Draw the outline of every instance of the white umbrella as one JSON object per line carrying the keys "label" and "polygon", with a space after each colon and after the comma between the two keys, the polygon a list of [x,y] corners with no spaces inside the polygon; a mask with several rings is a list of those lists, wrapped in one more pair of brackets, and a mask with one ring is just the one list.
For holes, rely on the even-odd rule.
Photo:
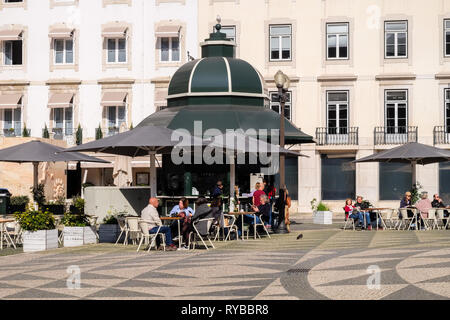
{"label": "white umbrella", "polygon": [[[119,155],[115,157],[113,173],[114,183],[116,186],[121,188],[130,186],[133,180],[132,170],[131,157],[127,156]],[[119,132],[122,133],[127,131],[126,123],[121,124]]]}

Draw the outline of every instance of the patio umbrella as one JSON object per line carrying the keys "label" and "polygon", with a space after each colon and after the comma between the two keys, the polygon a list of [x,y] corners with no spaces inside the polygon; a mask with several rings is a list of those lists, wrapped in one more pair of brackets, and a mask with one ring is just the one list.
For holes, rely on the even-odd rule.
{"label": "patio umbrella", "polygon": [[207,143],[209,147],[221,149],[225,152],[234,151],[230,160],[230,199],[234,196],[235,174],[235,163],[234,158],[236,154],[252,153],[277,154],[291,155],[299,157],[309,157],[298,152],[286,149],[274,144],[271,144],[263,140],[261,140],[238,131],[229,131],[226,133],[221,135],[205,138],[203,143]]}
{"label": "patio umbrella", "polygon": [[410,163],[412,168],[412,185],[415,186],[417,182],[416,175],[416,164],[424,165],[441,162],[445,162],[450,161],[450,151],[426,145],[414,142],[412,142],[407,144],[391,149],[380,152],[376,154],[353,161],[354,163],[375,162],[385,162],[406,163]]}
{"label": "patio umbrella", "polygon": [[110,162],[80,153],[61,153],[66,149],[36,140],[30,142],[14,146],[0,150],[0,161],[4,162],[23,163],[33,163],[34,168],[33,181],[33,186],[36,188],[38,184],[38,166],[40,162],[66,162],[73,161],[106,163]]}
{"label": "patio umbrella", "polygon": [[175,147],[189,147],[195,145],[203,145],[202,139],[193,137],[189,134],[188,135],[163,127],[148,125],[150,126],[138,127],[126,132],[102,139],[94,141],[67,149],[65,152],[99,152],[109,154],[120,155],[134,157],[150,155],[150,181],[151,195],[153,198],[157,194],[156,190],[157,186],[156,173],[156,153],[168,153]]}
{"label": "patio umbrella", "polygon": [[[131,185],[132,181],[132,170],[131,157],[119,155],[115,157],[113,173],[114,183],[117,187],[126,187]],[[120,127],[120,133],[126,132],[128,130],[124,122]]]}

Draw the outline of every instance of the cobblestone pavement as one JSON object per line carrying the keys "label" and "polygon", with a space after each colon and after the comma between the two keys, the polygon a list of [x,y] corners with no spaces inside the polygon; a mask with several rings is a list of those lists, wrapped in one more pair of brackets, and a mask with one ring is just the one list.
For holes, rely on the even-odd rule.
{"label": "cobblestone pavement", "polygon": [[[136,246],[102,244],[77,248],[63,248],[42,253],[8,255],[0,257],[0,299],[209,299],[284,299],[450,299],[450,231],[341,231],[337,225],[321,227],[308,224],[295,224],[290,235],[274,235],[269,239],[224,242],[217,242],[215,250],[203,250],[168,252],[136,252]],[[81,289],[67,289],[67,268],[71,266],[79,266],[81,273]],[[370,276],[367,269],[374,266],[380,270],[381,287],[369,289],[367,282]],[[303,239],[296,239],[300,231],[304,235]]]}

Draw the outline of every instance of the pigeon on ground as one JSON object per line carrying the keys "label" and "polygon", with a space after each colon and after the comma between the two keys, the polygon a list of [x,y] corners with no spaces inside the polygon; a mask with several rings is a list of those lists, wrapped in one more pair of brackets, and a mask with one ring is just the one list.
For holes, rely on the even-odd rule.
{"label": "pigeon on ground", "polygon": [[297,238],[297,240],[302,239],[303,238],[303,234],[299,234]]}

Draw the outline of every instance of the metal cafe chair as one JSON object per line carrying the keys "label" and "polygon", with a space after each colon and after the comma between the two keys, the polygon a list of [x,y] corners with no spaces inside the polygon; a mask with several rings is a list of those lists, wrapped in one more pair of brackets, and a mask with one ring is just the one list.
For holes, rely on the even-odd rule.
{"label": "metal cafe chair", "polygon": [[214,250],[216,248],[209,237],[209,231],[211,228],[214,218],[209,218],[207,219],[202,219],[193,223],[193,227],[194,231],[189,234],[188,240],[188,244],[189,250],[191,247],[191,242],[192,244],[192,249],[195,249],[196,242],[198,245],[198,239],[200,239],[206,249],[209,250],[208,246],[205,242],[207,239]]}
{"label": "metal cafe chair", "polygon": [[156,233],[152,234],[149,231],[149,225],[147,222],[143,221],[138,221],[139,226],[141,234],[141,237],[139,245],[137,249],[138,253],[144,241],[145,241],[145,244],[149,244],[148,250],[146,251],[150,252],[151,249],[154,245],[156,249],[156,240],[158,236],[160,236],[162,241],[162,245],[165,251],[166,247],[165,240],[165,235],[159,232],[161,228],[161,225],[158,229]]}
{"label": "metal cafe chair", "polygon": [[[443,230],[446,226],[446,224],[444,222],[444,209],[438,208],[440,209],[436,209],[436,221],[437,229],[440,229],[440,225],[442,225]],[[447,223],[448,225],[448,222]]]}
{"label": "metal cafe chair", "polygon": [[425,219],[427,224],[429,227],[429,228],[433,230],[433,229],[437,228],[436,213],[436,209],[429,209],[428,212],[428,217],[429,218]]}
{"label": "metal cafe chair", "polygon": [[128,229],[125,218],[123,217],[118,217],[117,219],[119,227],[121,231],[119,235],[115,244],[116,246],[124,233],[125,233],[124,244],[123,242],[124,246],[127,242],[128,234]]}
{"label": "metal cafe chair", "polygon": [[[141,231],[139,227],[139,217],[127,217],[126,219],[127,231],[129,237],[133,244],[134,245],[136,245],[137,241],[139,241]],[[128,237],[126,237],[126,244],[128,244]]]}
{"label": "metal cafe chair", "polygon": [[259,239],[261,238],[258,232],[257,231],[258,226],[262,226],[264,230],[269,238],[270,239],[271,237],[266,227],[265,228],[265,224],[263,220],[262,215],[260,217],[259,215],[260,223],[255,223],[254,225],[254,229]]}

